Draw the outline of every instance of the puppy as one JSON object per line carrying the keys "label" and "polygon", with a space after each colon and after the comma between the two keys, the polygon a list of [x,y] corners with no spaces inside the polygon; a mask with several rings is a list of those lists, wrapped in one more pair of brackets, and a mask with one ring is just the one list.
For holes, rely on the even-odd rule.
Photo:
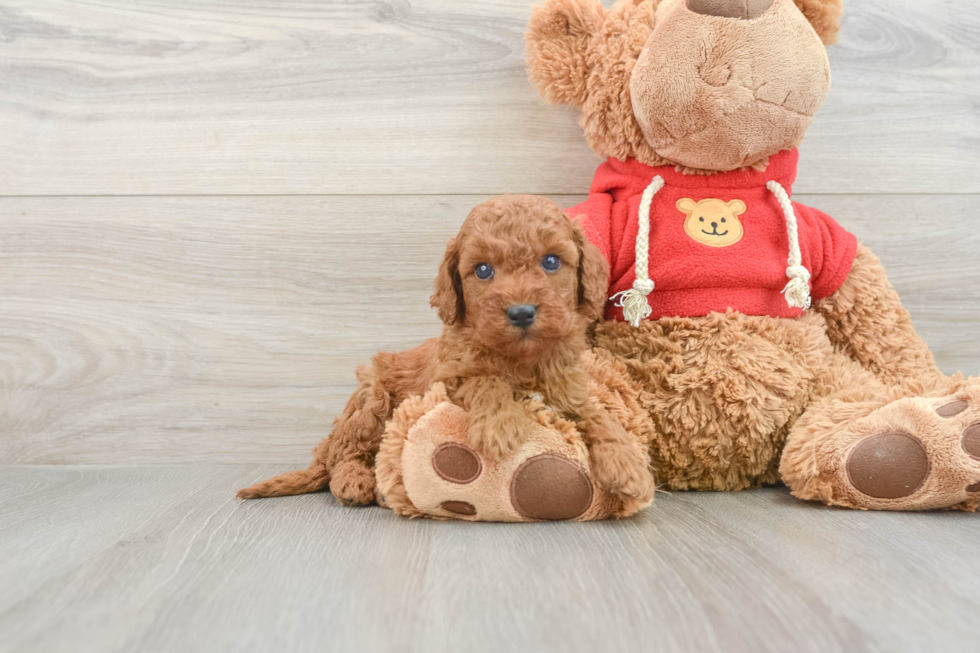
{"label": "puppy", "polygon": [[594,478],[612,494],[646,500],[653,496],[654,480],[646,456],[638,451],[624,428],[588,396],[589,377],[579,365],[580,355],[588,349],[586,332],[589,324],[600,318],[605,305],[609,269],[604,257],[555,203],[537,196],[515,195],[496,198],[476,207],[466,218],[457,237],[449,243],[437,277],[431,302],[444,324],[442,335],[408,351],[379,354],[357,371],[358,387],[329,436],[316,447],[310,468],[289,472],[239,491],[243,499],[309,493],[328,486],[337,499],[351,506],[375,501],[374,461],[388,420],[399,403],[411,396],[424,394],[435,381],[443,382],[452,401],[468,411],[470,444],[486,457],[499,458],[519,449],[530,424],[519,402],[531,394],[539,394],[550,408],[576,424],[589,449]]}

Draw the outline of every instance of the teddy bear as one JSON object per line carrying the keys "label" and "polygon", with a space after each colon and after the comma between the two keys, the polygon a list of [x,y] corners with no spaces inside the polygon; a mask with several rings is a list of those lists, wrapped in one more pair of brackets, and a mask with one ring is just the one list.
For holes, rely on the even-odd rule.
{"label": "teddy bear", "polygon": [[609,301],[591,336],[593,348],[624,366],[654,427],[649,447],[657,483],[670,490],[742,490],[782,482],[800,499],[855,509],[896,510],[956,509],[973,512],[980,504],[980,382],[941,374],[876,256],[830,216],[791,200],[800,142],[831,85],[826,47],[837,40],[842,0],[619,0],[608,9],[595,0],[548,0],[533,9],[526,35],[528,76],[545,100],[577,108],[587,143],[602,158],[585,201],[566,212],[578,218],[610,264]]}

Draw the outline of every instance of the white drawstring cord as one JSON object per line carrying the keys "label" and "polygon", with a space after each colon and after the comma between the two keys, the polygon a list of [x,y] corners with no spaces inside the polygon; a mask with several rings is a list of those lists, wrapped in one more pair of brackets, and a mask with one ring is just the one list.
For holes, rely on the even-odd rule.
{"label": "white drawstring cord", "polygon": [[[623,309],[624,318],[635,328],[639,327],[640,322],[653,313],[647,297],[655,289],[655,284],[649,277],[649,240],[651,204],[654,197],[664,186],[664,179],[659,175],[654,177],[642,195],[638,213],[638,228],[635,251],[635,280],[631,289],[617,293],[610,298],[614,305]],[[809,309],[811,305],[809,286],[811,273],[802,263],[797,221],[791,200],[782,185],[775,181],[768,181],[767,188],[773,193],[780,205],[785,216],[789,246],[788,266],[785,272],[790,280],[783,290],[788,305],[793,308]]]}
{"label": "white drawstring cord", "polygon": [[782,292],[789,306],[795,308],[809,309],[811,305],[809,286],[811,275],[808,269],[802,265],[802,258],[799,241],[798,225],[793,207],[789,197],[782,185],[775,181],[768,181],[767,187],[775,196],[781,206],[786,219],[789,248],[788,266],[786,273],[790,280]]}
{"label": "white drawstring cord", "polygon": [[648,277],[650,214],[653,197],[664,187],[664,179],[657,174],[643,192],[638,213],[638,228],[635,251],[635,280],[631,289],[617,293],[610,298],[614,305],[623,309],[624,318],[635,328],[639,327],[640,321],[653,314],[647,297],[653,290],[656,284]]}

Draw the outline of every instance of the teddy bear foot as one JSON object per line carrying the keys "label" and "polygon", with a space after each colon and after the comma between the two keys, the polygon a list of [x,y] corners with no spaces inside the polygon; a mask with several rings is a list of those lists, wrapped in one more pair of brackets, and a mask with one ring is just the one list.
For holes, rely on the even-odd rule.
{"label": "teddy bear foot", "polygon": [[622,497],[609,492],[596,480],[590,467],[589,453],[572,423],[555,418],[547,411],[529,409],[529,431],[523,445],[511,455],[497,459],[485,458],[469,445],[467,413],[448,401],[441,387],[436,387],[423,397],[406,401],[396,412],[388,427],[378,458],[376,472],[382,504],[403,515],[474,521],[511,521],[590,520],[630,516],[650,503],[653,494],[638,490],[639,497]]}
{"label": "teddy bear foot", "polygon": [[834,502],[860,508],[895,510],[923,510],[953,508],[975,511],[980,503],[980,385],[975,383],[956,394],[940,398],[907,398],[894,401],[847,427],[840,433],[838,441],[850,443],[838,471]]}

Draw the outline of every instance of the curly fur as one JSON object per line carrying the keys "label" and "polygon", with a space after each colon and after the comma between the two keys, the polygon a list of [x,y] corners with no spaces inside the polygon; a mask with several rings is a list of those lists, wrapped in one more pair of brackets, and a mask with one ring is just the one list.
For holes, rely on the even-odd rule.
{"label": "curly fur", "polygon": [[[314,450],[314,461],[307,470],[290,472],[238,492],[243,499],[314,492],[328,484],[336,498],[350,504],[366,504],[376,500],[374,465],[386,424],[403,404],[404,412],[417,413],[418,405],[403,403],[441,383],[448,398],[468,411],[470,443],[488,458],[501,458],[520,446],[528,417],[519,401],[529,393],[537,393],[561,415],[573,421],[587,443],[596,478],[612,493],[648,501],[654,490],[646,456],[622,426],[589,397],[590,378],[578,362],[587,348],[586,327],[602,314],[609,268],[601,254],[553,202],[534,196],[504,196],[477,206],[466,219],[458,236],[449,243],[436,280],[431,301],[445,324],[442,336],[409,351],[379,354],[358,372],[359,385],[329,437]],[[505,314],[508,308],[521,303],[537,306],[537,318],[527,329],[511,325]],[[563,263],[557,271],[547,272],[540,265],[546,254],[558,255]],[[477,279],[474,269],[483,262],[494,267],[491,279]],[[385,492],[390,500],[399,501],[397,487]],[[410,415],[400,414],[397,424],[410,422]]]}

